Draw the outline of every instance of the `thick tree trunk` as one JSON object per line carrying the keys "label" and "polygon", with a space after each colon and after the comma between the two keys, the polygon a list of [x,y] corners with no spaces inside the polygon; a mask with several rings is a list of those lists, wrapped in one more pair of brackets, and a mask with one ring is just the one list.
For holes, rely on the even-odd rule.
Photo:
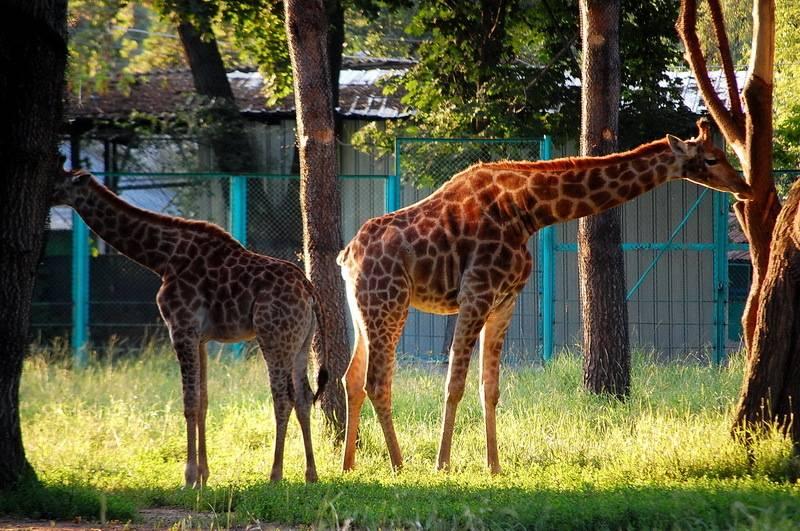
{"label": "thick tree trunk", "polygon": [[[325,327],[315,337],[314,350],[321,361],[326,363],[331,377],[330,387],[322,396],[322,407],[330,424],[341,439],[345,418],[345,399],[341,380],[349,359],[349,352],[346,328],[343,279],[335,260],[342,247],[340,194],[337,171],[334,116],[328,56],[327,19],[323,0],[285,0],[285,21],[292,64],[297,121],[297,134],[300,155],[301,199],[304,233],[304,255],[307,273],[317,290],[324,307]],[[326,352],[321,352],[320,334],[325,334]]]}
{"label": "thick tree trunk", "polygon": [[766,428],[768,424],[774,422],[790,435],[796,449],[800,449],[800,392],[800,182],[794,185],[787,201],[776,222],[769,257],[769,264],[761,286],[756,320],[743,389],[737,410],[735,427]]}
{"label": "thick tree trunk", "polygon": [[[187,60],[189,63],[196,92],[203,100],[197,111],[206,125],[203,132],[203,136],[213,152],[219,170],[223,172],[247,172],[256,171],[257,167],[245,128],[235,100],[210,22],[212,14],[206,4],[201,5],[195,0],[184,0],[177,6],[179,22],[178,30]],[[192,13],[194,17],[189,17],[186,13]]]}
{"label": "thick tree trunk", "polygon": [[[597,393],[606,393],[622,398],[628,394],[630,383],[630,359],[627,310],[625,298],[624,265],[621,244],[620,212],[616,208],[601,214],[579,220],[578,255],[580,294],[583,319],[584,380],[585,389]],[[619,19],[619,0],[580,0],[581,24],[583,41],[581,154],[585,156],[603,155],[617,151],[618,115],[620,96]]]}
{"label": "thick tree trunk", "polygon": [[27,346],[32,293],[36,268],[40,255],[52,181],[58,168],[57,132],[61,124],[64,75],[67,54],[66,41],[66,0],[15,0],[6,3],[0,28],[0,87],[0,156],[3,162],[0,172],[0,193],[4,206],[0,222],[0,347],[0,489],[11,487],[26,475],[33,473],[26,459],[22,442],[19,413],[19,387],[24,355]]}

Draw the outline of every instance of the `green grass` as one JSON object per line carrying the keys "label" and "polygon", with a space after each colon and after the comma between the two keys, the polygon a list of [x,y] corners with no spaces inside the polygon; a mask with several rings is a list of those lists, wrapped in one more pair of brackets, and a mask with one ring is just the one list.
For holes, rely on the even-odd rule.
{"label": "green grass", "polygon": [[800,519],[800,488],[787,480],[793,468],[789,444],[775,433],[755,446],[753,462],[729,436],[729,423],[743,372],[740,359],[721,369],[698,364],[655,365],[639,359],[635,362],[631,398],[623,404],[581,391],[581,360],[565,355],[544,368],[504,370],[498,420],[502,476],[490,477],[484,470],[485,454],[476,372],[470,374],[468,388],[458,414],[450,474],[434,472],[444,381],[444,369],[403,365],[396,370],[394,416],[406,465],[401,474],[391,473],[382,433],[369,404],[364,406],[356,472],[340,473],[340,451],[325,437],[321,412],[314,412],[314,434],[320,484],[304,485],[302,441],[295,420],[290,425],[283,483],[269,484],[274,426],[265,368],[260,357],[232,364],[212,356],[210,367],[209,456],[212,479],[203,492],[181,489],[185,438],[178,365],[169,349],[151,347],[139,359],[94,360],[86,370],[75,371],[43,349],[26,362],[21,391],[21,411],[27,454],[42,483],[27,493],[0,498],[0,512],[22,512],[30,515],[99,517],[101,500],[107,518],[135,519],[137,507],[176,506],[218,514],[217,525],[226,526],[232,509],[234,521],[341,526],[350,519],[359,527],[490,528],[764,528],[793,528]]}

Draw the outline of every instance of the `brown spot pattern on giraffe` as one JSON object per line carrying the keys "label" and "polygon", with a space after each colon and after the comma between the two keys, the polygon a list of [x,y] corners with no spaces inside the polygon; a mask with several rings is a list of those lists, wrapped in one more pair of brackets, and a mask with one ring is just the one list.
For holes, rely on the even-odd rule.
{"label": "brown spot pattern on giraffe", "polygon": [[[355,295],[351,310],[356,331],[354,354],[344,379],[349,403],[343,465],[346,470],[354,467],[360,409],[366,396],[371,399],[386,439],[392,465],[398,469],[403,463],[391,416],[391,382],[395,350],[410,306],[434,313],[458,313],[451,351],[441,437],[437,461],[439,468],[448,467],[456,406],[461,399],[472,347],[480,340],[481,384],[487,439],[487,460],[492,472],[499,471],[494,411],[499,395],[499,355],[515,302],[533,267],[526,243],[533,232],[543,226],[588,215],[630,199],[655,185],[655,181],[677,167],[666,138],[627,152],[604,157],[570,158],[539,162],[501,162],[477,164],[458,174],[429,197],[400,211],[366,222],[338,258],[348,290]],[[390,231],[402,244],[390,246],[374,245]],[[384,257],[387,253],[398,259],[391,262]],[[377,259],[385,264],[377,268]]]}
{"label": "brown spot pattern on giraffe", "polygon": [[[61,203],[73,206],[93,230],[117,250],[158,274],[163,280],[157,296],[158,307],[166,324],[181,367],[188,447],[184,481],[189,485],[206,483],[209,473],[204,439],[207,396],[205,345],[208,340],[235,341],[256,337],[268,367],[276,417],[276,448],[282,448],[290,411],[295,409],[303,431],[306,454],[306,480],[315,481],[317,476],[309,434],[312,395],[305,368],[311,337],[322,318],[314,290],[301,269],[290,263],[248,251],[219,226],[150,212],[128,204],[91,177],[79,187],[72,184],[71,173],[61,177],[56,186],[65,191]],[[277,449],[270,479],[277,480],[282,477],[283,456]]]}

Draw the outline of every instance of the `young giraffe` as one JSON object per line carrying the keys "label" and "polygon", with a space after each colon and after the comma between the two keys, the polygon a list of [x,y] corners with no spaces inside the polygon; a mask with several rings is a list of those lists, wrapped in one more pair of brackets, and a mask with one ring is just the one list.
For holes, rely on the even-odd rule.
{"label": "young giraffe", "polygon": [[270,479],[275,482],[282,478],[284,443],[289,416],[295,407],[305,444],[306,482],[317,481],[310,429],[310,409],[328,381],[325,365],[320,368],[317,394],[313,398],[307,375],[307,356],[315,329],[323,323],[320,307],[313,288],[301,269],[288,262],[248,251],[224,230],[213,224],[154,213],[131,205],[114,194],[86,171],[62,172],[57,180],[51,203],[71,206],[95,233],[123,254],[159,275],[162,281],[156,300],[180,364],[187,435],[186,486],[205,484],[209,475],[206,452],[207,372],[206,341],[232,342],[256,338],[267,364],[276,420],[274,459]]}
{"label": "young giraffe", "polygon": [[433,194],[411,206],[366,222],[339,256],[355,331],[355,347],[344,380],[347,396],[347,423],[343,462],[344,471],[354,468],[357,431],[364,397],[369,396],[384,433],[393,468],[401,469],[402,459],[391,417],[391,386],[396,349],[410,306],[431,313],[458,314],[450,353],[437,469],[449,468],[453,427],[457,405],[462,398],[471,351],[480,336],[480,394],[484,415],[488,466],[491,473],[501,472],[497,451],[495,411],[499,396],[499,356],[515,303],[533,267],[526,243],[532,234],[542,227],[604,211],[629,200],[669,180],[683,178],[713,189],[749,196],[750,189],[709,139],[707,124],[698,122],[701,135],[685,142],[671,135],[624,153],[600,157],[568,158],[549,161],[479,163],[454,176]]}

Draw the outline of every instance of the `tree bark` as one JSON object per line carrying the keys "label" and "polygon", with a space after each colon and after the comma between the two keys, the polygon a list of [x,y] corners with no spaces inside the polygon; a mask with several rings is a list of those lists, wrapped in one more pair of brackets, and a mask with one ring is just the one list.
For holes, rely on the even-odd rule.
{"label": "tree bark", "polygon": [[[292,67],[297,121],[297,135],[300,157],[301,201],[304,236],[304,256],[307,274],[315,286],[322,302],[325,325],[314,338],[314,351],[319,361],[327,366],[331,377],[330,386],[322,396],[322,407],[330,426],[335,430],[338,438],[342,438],[345,418],[345,398],[341,380],[349,359],[349,352],[346,328],[343,280],[335,259],[342,247],[340,190],[337,175],[334,113],[327,39],[328,23],[323,0],[284,0],[285,21]],[[327,348],[327,352],[322,351],[323,343]]]}
{"label": "tree bark", "polygon": [[197,112],[200,119],[205,124],[202,135],[210,146],[215,158],[218,170],[224,172],[254,172],[257,167],[245,128],[244,122],[241,117],[211,25],[212,5],[200,3],[196,0],[184,0],[176,7],[179,21],[178,30],[186,57],[190,67],[196,92],[202,100]]}
{"label": "tree bark", "polygon": [[327,37],[327,41],[329,69],[331,84],[331,97],[335,114],[337,138],[338,138],[341,127],[339,116],[334,109],[338,108],[339,100],[339,80],[342,62],[345,35],[344,18],[344,11],[341,4],[341,0],[325,0],[325,6],[329,24],[329,29]]}
{"label": "tree bark", "polygon": [[775,6],[773,0],[755,0],[753,14],[754,20],[751,58],[748,73],[748,78],[743,90],[743,96],[747,110],[745,117],[745,159],[741,160],[745,175],[753,189],[754,199],[737,208],[737,215],[750,244],[751,263],[753,267],[752,282],[743,316],[743,330],[748,352],[751,353],[757,318],[757,309],[760,304],[760,289],[768,267],[772,233],[781,207],[772,176],[773,133],[772,114],[775,31]]}
{"label": "tree bark", "polygon": [[[630,358],[627,307],[625,299],[624,266],[621,244],[620,210],[616,208],[597,215],[579,220],[578,239],[578,256],[580,295],[583,320],[584,380],[585,389],[595,393],[606,393],[619,398],[627,396],[630,386]],[[617,151],[618,113],[620,99],[619,15],[620,9],[619,0],[581,0],[580,4],[583,47],[581,154],[585,156],[603,155]]]}
{"label": "tree bark", "polygon": [[[794,360],[797,354],[796,338],[800,330],[797,325],[796,250],[792,250],[788,226],[796,216],[796,186],[789,204],[782,213],[772,174],[772,108],[775,42],[775,0],[754,0],[752,49],[747,78],[743,92],[746,111],[742,116],[735,99],[731,110],[727,110],[711,86],[706,63],[699,45],[696,28],[697,0],[682,0],[680,15],[676,27],[686,49],[686,55],[707,106],[741,163],[745,177],[753,192],[753,200],[735,204],[737,218],[748,239],[753,270],[750,290],[742,318],[744,341],[748,354],[746,373],[732,431],[738,435],[742,429],[763,427],[764,423],[774,420],[791,432],[796,451],[798,447],[798,423],[790,427],[786,424],[793,412],[800,387],[800,373]],[[718,0],[708,0],[723,63],[730,64],[730,54]],[[730,66],[726,66],[726,77],[730,92],[738,90]]]}
{"label": "tree bark", "polygon": [[27,347],[32,293],[37,263],[40,256],[52,182],[58,168],[57,135],[62,119],[62,99],[67,51],[66,0],[10,0],[6,4],[0,24],[0,71],[5,73],[0,80],[0,157],[3,161],[0,182],[0,192],[4,205],[3,214],[0,218],[0,354],[0,481],[0,489],[12,487],[22,479],[34,475],[24,453],[19,414],[19,387],[24,356]]}
{"label": "tree bark", "polygon": [[769,264],[761,286],[756,322],[743,387],[736,414],[735,424],[737,428],[750,428],[759,431],[774,423],[790,436],[796,451],[800,448],[800,385],[800,181],[793,186],[788,199],[776,222],[769,257]]}

